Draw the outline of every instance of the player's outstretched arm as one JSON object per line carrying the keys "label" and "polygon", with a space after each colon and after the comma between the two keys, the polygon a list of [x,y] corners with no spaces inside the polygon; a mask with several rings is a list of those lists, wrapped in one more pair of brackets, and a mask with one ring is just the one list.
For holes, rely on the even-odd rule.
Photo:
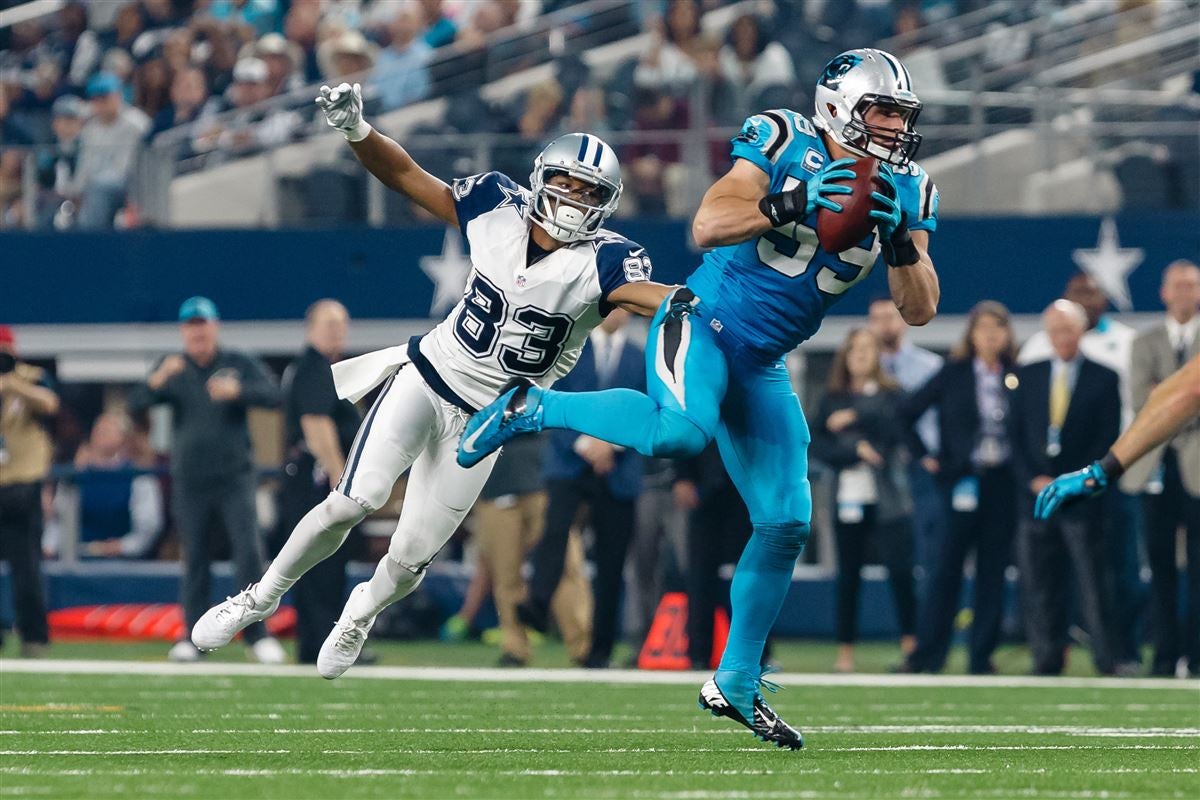
{"label": "player's outstretched arm", "polygon": [[737,159],[730,170],[713,184],[705,194],[693,222],[692,230],[694,239],[699,246],[707,248],[739,243],[764,234],[774,226],[760,209],[759,203],[769,190],[769,176],[749,160]]}
{"label": "player's outstretched arm", "polygon": [[359,161],[378,179],[389,188],[403,194],[438,218],[450,225],[458,225],[457,213],[450,186],[422,169],[398,143],[371,127],[364,119],[360,85],[343,83],[333,89],[323,85],[316,102],[325,114],[328,124],[344,134]]}
{"label": "player's outstretched arm", "polygon": [[665,299],[675,287],[668,286],[650,281],[627,282],[608,294],[608,302],[636,315],[648,317],[653,317]]}
{"label": "player's outstretched arm", "polygon": [[1127,431],[1112,445],[1111,452],[1123,467],[1128,467],[1151,450],[1169,439],[1185,425],[1200,414],[1200,356],[1196,356],[1155,388]]}

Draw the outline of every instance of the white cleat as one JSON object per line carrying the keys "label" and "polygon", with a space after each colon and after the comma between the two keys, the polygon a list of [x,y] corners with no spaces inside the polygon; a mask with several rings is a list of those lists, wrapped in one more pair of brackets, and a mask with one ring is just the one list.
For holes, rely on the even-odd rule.
{"label": "white cleat", "polygon": [[191,642],[202,651],[211,651],[228,644],[236,634],[253,623],[267,619],[278,609],[279,599],[266,606],[258,606],[253,595],[254,584],[243,591],[208,610],[195,625],[191,633]]}
{"label": "white cleat", "polygon": [[287,653],[278,640],[269,636],[254,642],[250,649],[251,657],[259,663],[269,665],[278,665],[287,663]]}
{"label": "white cleat", "polygon": [[200,660],[202,654],[189,640],[178,640],[171,648],[168,654],[168,660],[177,663],[192,663]]}
{"label": "white cleat", "polygon": [[331,680],[343,675],[357,660],[363,648],[369,632],[375,621],[374,617],[364,621],[355,620],[349,613],[349,608],[355,595],[367,591],[367,584],[363,583],[355,587],[340,618],[324,642],[318,655],[317,664],[318,673],[324,678]]}

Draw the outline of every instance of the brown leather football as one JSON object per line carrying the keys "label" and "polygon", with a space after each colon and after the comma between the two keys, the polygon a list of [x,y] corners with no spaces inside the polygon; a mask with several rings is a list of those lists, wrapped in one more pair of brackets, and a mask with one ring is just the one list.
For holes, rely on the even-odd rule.
{"label": "brown leather football", "polygon": [[875,191],[883,192],[883,184],[876,179],[879,173],[878,161],[870,156],[857,159],[849,169],[855,173],[855,180],[845,179],[831,182],[837,184],[849,184],[852,189],[851,194],[837,194],[825,195],[832,201],[842,206],[842,211],[838,213],[819,207],[817,219],[817,236],[822,248],[831,253],[839,253],[857,246],[875,227],[876,221],[867,215],[876,205],[870,194]]}

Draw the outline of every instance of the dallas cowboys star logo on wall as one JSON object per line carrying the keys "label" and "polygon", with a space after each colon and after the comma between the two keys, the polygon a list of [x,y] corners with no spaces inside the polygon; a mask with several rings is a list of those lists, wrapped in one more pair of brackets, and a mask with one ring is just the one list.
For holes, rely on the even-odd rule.
{"label": "dallas cowboys star logo on wall", "polygon": [[1132,311],[1132,305],[1128,277],[1144,259],[1144,250],[1140,248],[1121,248],[1114,218],[1108,217],[1101,222],[1097,244],[1094,249],[1080,248],[1073,251],[1072,258],[1080,269],[1094,279],[1105,294],[1120,311]]}
{"label": "dallas cowboys star logo on wall", "polygon": [[453,228],[447,228],[441,255],[422,256],[419,260],[419,267],[430,279],[434,284],[434,292],[430,310],[430,316],[437,316],[456,305],[463,294],[464,288],[472,267],[470,258],[464,253],[459,232]]}
{"label": "dallas cowboys star logo on wall", "polygon": [[512,207],[516,209],[518,213],[524,216],[526,210],[529,202],[523,191],[519,188],[511,188],[499,183],[499,188],[505,197],[496,207],[498,209],[506,207]]}

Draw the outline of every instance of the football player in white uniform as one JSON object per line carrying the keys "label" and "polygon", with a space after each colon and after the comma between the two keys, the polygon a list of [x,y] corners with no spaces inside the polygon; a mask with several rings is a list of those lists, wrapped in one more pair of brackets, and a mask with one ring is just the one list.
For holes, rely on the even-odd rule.
{"label": "football player in white uniform", "polygon": [[407,344],[343,362],[333,367],[339,395],[356,400],[385,379],[386,383],[363,422],[335,491],[303,518],[260,581],[209,610],[193,628],[192,642],[203,651],[223,646],[248,625],[274,613],[282,596],[306,571],[337,550],[351,528],[386,502],[399,475],[411,468],[404,505],[388,551],[370,580],[354,587],[341,616],[319,653],[318,672],[327,679],[338,677],[355,662],[378,612],[417,588],[427,567],[473,505],[495,462],[491,457],[466,470],[456,464],[457,441],[469,415],[496,398],[513,378],[525,378],[547,387],[573,367],[591,330],[614,307],[653,317],[670,288],[650,281],[651,263],[641,246],[601,227],[618,205],[622,184],[615,151],[595,136],[576,132],[555,140],[536,158],[529,191],[495,171],[461,179],[450,185],[424,171],[398,143],[376,131],[363,119],[361,87],[342,84],[333,90],[323,86],[317,101],[331,125],[344,134],[361,163],[385,185],[403,194],[444,222],[458,226],[467,238],[473,267],[463,298],[443,323]]}

